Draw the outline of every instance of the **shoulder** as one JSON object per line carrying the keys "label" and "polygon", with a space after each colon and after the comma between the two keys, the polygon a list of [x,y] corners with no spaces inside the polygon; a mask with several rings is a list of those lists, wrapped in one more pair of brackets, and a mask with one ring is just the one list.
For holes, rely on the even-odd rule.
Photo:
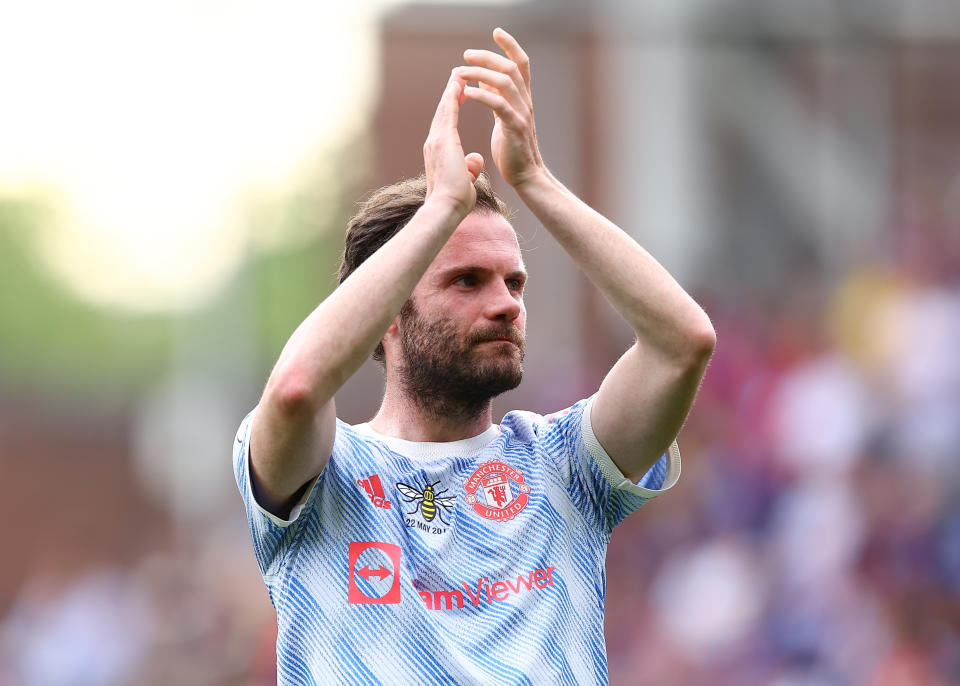
{"label": "shoulder", "polygon": [[353,447],[357,448],[365,446],[370,446],[379,443],[376,437],[364,430],[364,424],[353,425],[346,422],[339,418],[336,418],[336,442],[341,448]]}
{"label": "shoulder", "polygon": [[363,424],[352,425],[338,418],[334,444],[329,465],[333,465],[334,469],[352,471],[367,469],[370,465],[379,463],[392,453],[388,445],[367,430]]}
{"label": "shoulder", "polygon": [[502,432],[511,434],[514,439],[521,442],[529,443],[546,440],[551,434],[564,434],[573,429],[578,429],[586,408],[593,397],[581,400],[566,408],[544,415],[530,411],[516,410],[507,413],[503,418],[500,425]]}

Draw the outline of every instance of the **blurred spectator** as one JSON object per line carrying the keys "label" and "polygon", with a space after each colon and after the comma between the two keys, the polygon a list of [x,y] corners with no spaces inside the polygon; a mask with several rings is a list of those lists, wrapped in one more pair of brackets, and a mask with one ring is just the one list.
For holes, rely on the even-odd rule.
{"label": "blurred spectator", "polygon": [[128,572],[105,568],[91,570],[76,578],[35,577],[25,586],[6,620],[0,640],[0,656],[5,667],[3,675],[10,683],[43,686],[114,686],[130,683],[135,679],[149,644],[154,611],[145,591]]}

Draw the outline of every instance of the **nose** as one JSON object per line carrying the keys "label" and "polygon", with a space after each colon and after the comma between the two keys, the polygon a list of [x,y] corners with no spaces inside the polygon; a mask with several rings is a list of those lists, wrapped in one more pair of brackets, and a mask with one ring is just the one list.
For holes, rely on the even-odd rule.
{"label": "nose", "polygon": [[503,281],[497,281],[491,287],[492,292],[489,297],[485,313],[488,318],[509,322],[513,322],[519,318],[524,310],[522,298],[516,293],[510,290]]}

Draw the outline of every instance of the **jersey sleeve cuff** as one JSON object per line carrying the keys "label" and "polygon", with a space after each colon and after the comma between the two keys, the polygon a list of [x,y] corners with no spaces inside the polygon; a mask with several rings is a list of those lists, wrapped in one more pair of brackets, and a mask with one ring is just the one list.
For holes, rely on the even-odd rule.
{"label": "jersey sleeve cuff", "polygon": [[244,450],[243,461],[246,479],[247,495],[248,500],[259,513],[278,527],[285,528],[294,523],[299,517],[311,494],[319,476],[315,477],[304,490],[302,495],[292,509],[288,519],[284,519],[272,513],[266,509],[258,502],[253,486],[253,475],[250,460],[250,427],[252,427],[252,421],[250,421],[247,428],[247,434],[244,441]]}
{"label": "jersey sleeve cuff", "polygon": [[681,457],[676,438],[670,445],[667,451],[659,460],[666,458],[666,471],[658,488],[649,488],[639,484],[644,483],[648,484],[655,483],[659,461],[652,466],[648,472],[635,483],[629,480],[616,465],[595,436],[592,426],[591,414],[593,403],[593,397],[584,408],[581,420],[581,433],[584,446],[605,479],[612,488],[639,496],[646,499],[654,498],[672,488],[678,482],[681,472]]}

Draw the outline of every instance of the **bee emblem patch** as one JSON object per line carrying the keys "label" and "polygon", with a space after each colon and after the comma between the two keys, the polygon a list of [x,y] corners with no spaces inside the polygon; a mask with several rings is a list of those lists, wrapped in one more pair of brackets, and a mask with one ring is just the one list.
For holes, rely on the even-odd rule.
{"label": "bee emblem patch", "polygon": [[[449,489],[434,491],[439,482],[425,485],[422,489],[413,485],[398,482],[396,486],[407,503],[414,503],[414,508],[408,512],[405,518],[405,522],[408,527],[415,528],[428,533],[440,534],[446,531],[445,525],[449,524],[444,515],[445,510],[448,513],[454,507],[456,500],[453,496],[443,496]],[[419,514],[419,518],[412,516]]]}

